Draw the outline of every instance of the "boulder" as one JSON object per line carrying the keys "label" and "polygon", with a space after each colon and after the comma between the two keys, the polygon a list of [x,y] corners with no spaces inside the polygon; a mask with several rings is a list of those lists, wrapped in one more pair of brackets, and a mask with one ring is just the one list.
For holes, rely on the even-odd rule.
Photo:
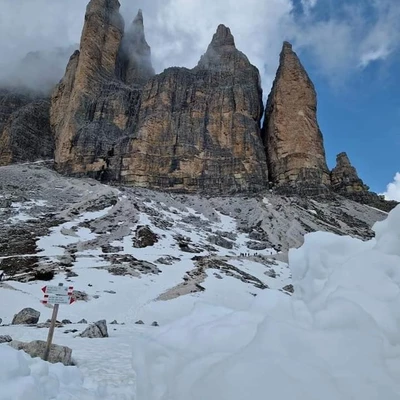
{"label": "boulder", "polygon": [[326,160],[322,134],[317,121],[317,100],[315,88],[312,82],[290,43],[284,42],[280,57],[280,63],[271,92],[268,97],[262,134],[267,154],[269,179],[282,194],[291,194],[295,193],[307,195],[326,193],[330,184],[330,178]]}
{"label": "boulder", "polygon": [[100,320],[90,325],[79,335],[80,337],[89,338],[101,338],[108,337],[108,332],[107,327],[106,320]]}
{"label": "boulder", "polygon": [[7,335],[0,335],[0,344],[4,343],[8,343],[12,341],[12,340],[11,336]]}
{"label": "boulder", "polygon": [[135,322],[135,324],[142,325],[145,323],[141,320],[139,320]]}
{"label": "boulder", "polygon": [[[46,346],[46,342],[38,340],[27,343],[13,340],[14,341],[9,342],[9,345],[17,350],[22,350],[28,354],[32,357],[39,357],[43,359]],[[50,350],[48,361],[51,363],[61,363],[67,366],[72,365],[72,349],[66,346],[61,346],[56,344],[52,344]]]}
{"label": "boulder", "polygon": [[232,249],[233,247],[233,242],[221,236],[217,235],[210,235],[207,240],[212,244],[228,249]]}
{"label": "boulder", "polygon": [[31,308],[25,308],[18,313],[19,314],[14,315],[14,317],[12,321],[12,325],[24,324],[31,325],[37,324],[39,320],[40,314],[40,312]]}
{"label": "boulder", "polygon": [[157,235],[151,231],[151,229],[147,226],[138,226],[136,230],[135,237],[133,241],[134,248],[135,247],[140,248],[144,248],[149,246],[153,246],[154,244],[158,242],[158,235]]}
{"label": "boulder", "polygon": [[86,319],[81,319],[81,320],[76,323],[78,324],[87,324],[88,323]]}

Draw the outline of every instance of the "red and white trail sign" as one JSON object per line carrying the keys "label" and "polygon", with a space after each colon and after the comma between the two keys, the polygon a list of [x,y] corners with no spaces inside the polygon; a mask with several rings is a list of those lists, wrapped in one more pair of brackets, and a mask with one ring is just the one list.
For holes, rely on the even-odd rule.
{"label": "red and white trail sign", "polygon": [[68,295],[68,296],[72,295],[73,291],[73,287],[71,286],[58,286],[46,285],[41,289],[45,294],[64,295]]}
{"label": "red and white trail sign", "polygon": [[44,298],[41,302],[44,304],[54,304],[52,305],[61,304],[72,304],[75,300],[72,296],[68,295],[47,294],[46,295],[45,293]]}
{"label": "red and white trail sign", "polygon": [[72,304],[75,300],[72,296],[73,290],[73,286],[64,286],[61,282],[58,286],[54,286],[48,285],[43,287],[42,290],[44,294],[44,299],[40,301],[44,304],[52,304],[54,305],[48,336],[45,350],[43,358],[47,362],[49,355],[55,327],[59,306],[61,304]]}

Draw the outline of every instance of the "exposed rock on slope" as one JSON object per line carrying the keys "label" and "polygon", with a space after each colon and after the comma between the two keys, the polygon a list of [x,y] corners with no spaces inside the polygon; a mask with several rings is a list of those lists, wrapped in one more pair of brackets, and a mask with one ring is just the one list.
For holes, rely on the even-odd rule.
{"label": "exposed rock on slope", "polygon": [[325,190],[325,185],[329,185],[330,181],[325,156],[322,133],[319,128],[316,115],[317,101],[314,86],[297,56],[293,51],[291,44],[285,42],[280,57],[280,65],[270,94],[267,102],[263,132],[263,138],[266,148],[270,180],[278,186],[282,192],[309,194],[319,193]]}
{"label": "exposed rock on slope", "polygon": [[143,19],[142,11],[140,9],[127,32],[125,32],[121,45],[119,56],[119,61],[117,67],[117,76],[124,82],[129,85],[144,85],[155,73],[151,61],[151,50],[145,39]]}
{"label": "exposed rock on slope", "polygon": [[80,51],[74,53],[70,60],[64,77],[53,93],[50,117],[52,128],[55,133],[56,143],[55,161],[57,170],[65,173],[76,174],[86,174],[99,178],[108,169],[111,157],[115,155],[114,145],[124,134],[125,130],[132,122],[140,93],[128,87],[116,79],[115,71],[124,28],[123,20],[119,12],[119,0],[91,0],[87,7],[84,26],[81,39]]}
{"label": "exposed rock on slope", "polygon": [[262,114],[262,94],[258,70],[252,66],[245,55],[236,49],[233,37],[228,27],[220,25],[207,50],[196,67],[191,70],[184,68],[170,68],[150,80],[144,88],[136,133],[130,144],[129,153],[123,161],[122,182],[148,187],[190,191],[202,190],[224,192],[261,189],[266,183],[266,160],[260,136],[259,124]]}

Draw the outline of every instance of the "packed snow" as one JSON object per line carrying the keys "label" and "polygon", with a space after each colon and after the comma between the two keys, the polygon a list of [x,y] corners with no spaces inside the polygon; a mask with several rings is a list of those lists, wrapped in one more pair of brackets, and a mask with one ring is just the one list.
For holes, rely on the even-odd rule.
{"label": "packed snow", "polygon": [[[105,261],[98,258],[95,250],[84,250],[78,253],[73,270],[79,274],[70,280],[76,289],[86,291],[92,300],[61,307],[59,319],[68,318],[75,323],[56,330],[54,343],[71,347],[76,367],[50,364],[17,351],[4,344],[0,344],[0,400],[92,399],[149,400],[235,400],[271,398],[305,400],[396,400],[400,398],[400,212],[399,205],[384,221],[374,224],[376,237],[368,241],[322,232],[307,234],[303,247],[289,251],[289,270],[284,262],[275,261],[274,266],[277,278],[267,275],[269,269],[256,261],[236,256],[245,251],[245,233],[238,233],[229,263],[267,283],[270,289],[262,290],[231,276],[218,277],[209,270],[202,283],[206,291],[179,296],[163,301],[155,300],[162,294],[180,283],[185,272],[194,268],[193,254],[179,252],[171,233],[152,225],[146,214],[140,213],[137,225],[148,225],[161,239],[154,246],[140,249],[131,247],[133,234],[110,244],[123,247],[123,252],[154,263],[158,257],[168,254],[179,256],[180,260],[171,265],[159,265],[160,275],[114,276],[103,268]],[[15,313],[24,307],[33,306],[41,311],[41,322],[50,317],[51,309],[40,304],[42,281],[28,283],[8,282],[8,286],[0,288],[0,316],[7,325]],[[75,231],[76,236],[66,236],[62,232],[75,224],[68,222],[52,229],[50,235],[38,240],[44,256],[62,255],[65,245],[82,240],[90,240],[97,235],[84,226]],[[93,321],[104,318],[109,322],[116,319],[125,325],[109,325],[110,338],[84,339],[63,331],[70,327],[82,331],[86,326],[75,322],[83,318]],[[46,338],[48,330],[24,326],[2,325],[0,335],[11,335],[13,339],[27,341]],[[183,216],[196,216],[205,222],[209,218],[189,207],[184,211],[170,207],[168,217],[178,223]],[[211,230],[236,231],[235,221],[228,216],[216,211],[219,221],[213,223]],[[173,233],[189,236],[195,244],[203,239],[202,234],[175,227]],[[77,222],[105,216],[105,210],[94,213],[86,213],[77,218]],[[282,286],[293,283],[294,295],[281,291]],[[51,283],[56,285],[65,278],[59,273]],[[218,248],[219,257],[223,257],[229,250]],[[142,319],[146,325],[135,325],[136,319]],[[149,325],[155,320],[159,322],[159,328]],[[260,253],[271,254],[273,249],[266,249]]]}

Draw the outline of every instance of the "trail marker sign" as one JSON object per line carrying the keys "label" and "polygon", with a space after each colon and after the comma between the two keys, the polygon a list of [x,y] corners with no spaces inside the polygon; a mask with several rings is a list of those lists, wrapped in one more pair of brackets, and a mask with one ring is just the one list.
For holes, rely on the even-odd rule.
{"label": "trail marker sign", "polygon": [[73,289],[73,287],[72,286],[66,287],[68,286],[55,286],[47,285],[42,288],[43,293],[50,295],[52,294],[55,295],[63,295],[67,296],[68,295],[72,295]]}
{"label": "trail marker sign", "polygon": [[43,287],[42,290],[45,294],[44,293],[44,298],[41,302],[44,304],[52,304],[54,305],[48,336],[45,350],[43,359],[47,362],[49,355],[51,346],[59,307],[60,304],[72,304],[75,300],[72,296],[73,290],[73,286],[63,286],[63,283],[59,283],[58,287],[49,285]]}
{"label": "trail marker sign", "polygon": [[61,304],[72,304],[75,300],[72,296],[68,295],[49,294],[45,294],[43,299],[42,302],[44,304],[54,304],[52,305]]}

